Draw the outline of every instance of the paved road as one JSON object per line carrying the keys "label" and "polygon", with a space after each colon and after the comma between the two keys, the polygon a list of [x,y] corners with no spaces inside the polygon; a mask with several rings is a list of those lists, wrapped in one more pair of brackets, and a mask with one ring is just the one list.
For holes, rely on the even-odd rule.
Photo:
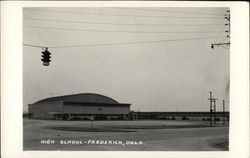
{"label": "paved road", "polygon": [[[129,151],[133,150],[146,151],[206,151],[222,150],[221,149],[215,148],[210,145],[211,142],[218,142],[228,140],[228,127],[216,127],[194,128],[166,129],[136,129],[136,132],[83,132],[69,131],[53,130],[44,127],[59,126],[70,126],[74,127],[77,126],[90,127],[90,122],[74,121],[75,122],[69,121],[52,121],[24,120],[24,150],[81,150],[86,151],[97,150],[112,151],[117,150],[122,151],[124,150]],[[189,122],[147,121],[101,121],[97,122],[94,122],[94,126],[103,127],[113,125],[113,126],[132,125],[136,126],[143,125],[152,125],[157,126],[179,124],[196,124],[193,122]],[[46,140],[52,140],[52,143],[47,144]],[[81,144],[72,144],[74,143],[83,143]]]}

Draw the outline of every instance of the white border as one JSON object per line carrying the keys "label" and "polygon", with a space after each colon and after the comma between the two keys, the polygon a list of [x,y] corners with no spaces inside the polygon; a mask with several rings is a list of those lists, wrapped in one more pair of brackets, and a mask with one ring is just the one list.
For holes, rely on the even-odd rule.
{"label": "white border", "polygon": [[[56,2],[54,1],[1,1],[1,77],[1,135],[2,158],[27,157],[54,157],[100,157],[107,158],[120,156],[120,158],[127,157],[169,157],[174,158],[178,157],[207,158],[225,158],[223,157],[233,158],[237,157],[244,158],[249,158],[249,7],[247,2],[172,2],[167,2],[161,1],[157,2],[147,1],[93,1],[77,2],[61,1]],[[23,153],[22,148],[22,86],[22,7],[116,7],[122,7],[174,7],[230,7],[231,13],[231,39],[230,62],[230,138],[230,151],[226,152],[138,152],[114,152],[116,151],[108,152],[97,151],[93,152],[79,151],[75,152],[63,151],[38,151],[34,152],[27,151]]]}

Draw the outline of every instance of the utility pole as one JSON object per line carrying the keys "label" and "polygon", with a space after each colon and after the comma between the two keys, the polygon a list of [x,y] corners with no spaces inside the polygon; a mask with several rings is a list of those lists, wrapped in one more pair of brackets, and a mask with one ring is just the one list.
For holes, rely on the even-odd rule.
{"label": "utility pole", "polygon": [[209,108],[210,114],[210,125],[212,125],[212,92],[208,92],[210,93],[210,98],[207,99],[210,101],[210,110]]}
{"label": "utility pole", "polygon": [[214,117],[214,125],[216,122],[216,100],[219,100],[217,99],[212,97],[212,92],[208,92],[210,93],[210,97],[208,99],[210,102],[210,110],[209,108],[210,114],[210,125],[212,125],[213,119],[213,115]]}
{"label": "utility pole", "polygon": [[217,118],[216,113],[216,100],[218,99],[213,98],[214,106],[214,124],[216,124],[216,118],[217,120],[216,116]]}
{"label": "utility pole", "polygon": [[[230,38],[230,29],[231,31],[230,26],[230,10],[227,10],[228,15],[224,15],[225,17],[224,18],[226,19],[228,23],[225,24],[225,26],[228,26],[228,30],[225,31],[227,34],[228,32],[227,37]],[[231,42],[226,42],[224,43],[215,43],[211,44],[211,48],[214,49],[215,46],[220,46],[224,47],[231,44],[229,43]]]}

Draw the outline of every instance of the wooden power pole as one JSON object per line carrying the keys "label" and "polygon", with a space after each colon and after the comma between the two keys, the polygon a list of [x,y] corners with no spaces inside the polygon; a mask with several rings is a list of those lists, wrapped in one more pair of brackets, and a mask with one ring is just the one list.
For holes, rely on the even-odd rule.
{"label": "wooden power pole", "polygon": [[[225,31],[227,34],[228,32],[227,37],[230,38],[230,29],[231,31],[230,26],[230,10],[227,10],[228,15],[224,15],[225,17],[224,18],[229,22],[224,25],[227,26],[228,26],[228,30]],[[211,44],[211,48],[214,49],[215,46],[221,46],[225,48],[227,47],[224,47],[230,45],[230,42],[226,42],[224,43],[215,43]]]}
{"label": "wooden power pole", "polygon": [[210,125],[212,125],[212,92],[208,92],[210,93],[210,98],[207,99],[210,101],[210,110],[209,108],[210,114]]}
{"label": "wooden power pole", "polygon": [[216,124],[216,100],[219,100],[217,99],[212,97],[212,92],[208,92],[210,93],[210,97],[208,99],[210,102],[210,110],[209,108],[210,114],[210,125],[212,125],[213,119],[214,116],[214,124]]}

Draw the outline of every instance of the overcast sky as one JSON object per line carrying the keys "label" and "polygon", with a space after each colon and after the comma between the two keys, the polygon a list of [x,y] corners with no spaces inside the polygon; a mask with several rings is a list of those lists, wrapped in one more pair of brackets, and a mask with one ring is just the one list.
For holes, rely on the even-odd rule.
{"label": "overcast sky", "polygon": [[[215,97],[219,99],[217,103],[219,112],[222,108],[222,100],[225,99],[228,105],[229,97],[229,47],[216,47],[211,50],[211,43],[230,42],[225,31],[228,30],[227,21],[223,16],[228,8],[93,8],[25,8],[23,14],[23,43],[37,46],[48,47],[52,57],[50,66],[43,66],[41,59],[41,48],[28,46],[23,46],[23,79],[24,111],[27,111],[27,105],[48,97],[81,93],[98,93],[112,98],[121,103],[131,103],[131,110],[150,111],[209,111],[209,91],[213,91]],[[227,105],[226,110],[230,109]]]}

